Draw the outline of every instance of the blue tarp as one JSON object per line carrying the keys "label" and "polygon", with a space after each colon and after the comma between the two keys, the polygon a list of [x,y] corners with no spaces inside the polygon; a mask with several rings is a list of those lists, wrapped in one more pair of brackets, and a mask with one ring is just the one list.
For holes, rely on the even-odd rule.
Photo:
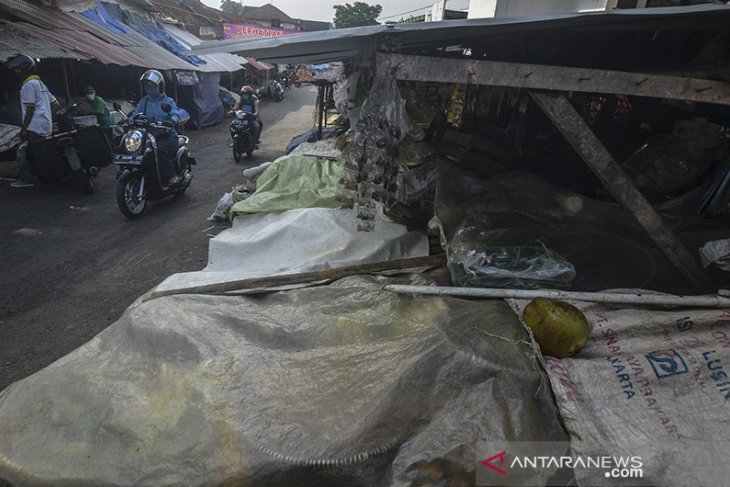
{"label": "blue tarp", "polygon": [[198,57],[184,54],[190,50],[184,46],[163,28],[156,23],[148,20],[136,14],[131,14],[127,23],[138,32],[152,41],[168,50],[184,60],[194,65],[199,65],[206,64],[206,61]]}
{"label": "blue tarp", "polygon": [[104,3],[97,2],[93,8],[82,11],[81,15],[112,32],[118,34],[129,34],[131,30],[136,32],[184,60],[196,66],[205,65],[206,61],[197,56],[185,54],[189,49],[178,41],[162,27],[155,22],[144,18],[136,14],[128,12],[124,13],[117,7],[112,5],[108,9]]}
{"label": "blue tarp", "polygon": [[190,113],[191,120],[197,128],[200,128],[217,124],[222,122],[224,115],[224,108],[219,96],[220,73],[198,73],[199,79],[199,83],[192,86],[178,86],[178,91],[179,105],[185,107]]}
{"label": "blue tarp", "polygon": [[115,33],[122,34],[129,34],[129,27],[118,21],[109,13],[103,3],[97,3],[95,8],[86,10],[80,13],[81,15]]}

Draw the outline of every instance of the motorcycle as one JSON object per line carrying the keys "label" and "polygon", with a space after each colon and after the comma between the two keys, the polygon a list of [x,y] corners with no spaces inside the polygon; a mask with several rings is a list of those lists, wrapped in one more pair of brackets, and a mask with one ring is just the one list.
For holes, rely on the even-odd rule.
{"label": "motorcycle", "polygon": [[272,82],[269,88],[272,98],[277,102],[281,102],[284,98],[284,90],[281,84],[277,81],[272,81]]}
{"label": "motorcycle", "polygon": [[112,162],[113,152],[109,141],[102,128],[97,124],[96,114],[83,114],[79,108],[81,103],[75,103],[59,110],[56,114],[55,130],[50,136],[28,142],[27,155],[29,165],[33,173],[42,183],[49,184],[70,181],[82,192],[89,194],[94,192],[94,177],[98,174],[99,170]]}
{"label": "motorcycle", "polygon": [[233,157],[236,162],[240,162],[244,153],[249,159],[253,154],[254,150],[258,148],[252,134],[253,129],[252,125],[255,121],[256,117],[248,111],[242,110],[237,110],[230,125],[230,131],[233,142]]}
{"label": "motorcycle", "polygon": [[172,163],[176,174],[180,179],[173,186],[164,186],[159,175],[159,157],[156,140],[173,135],[173,128],[164,124],[151,123],[142,115],[138,115],[123,138],[119,152],[114,157],[113,163],[120,167],[117,176],[116,199],[118,208],[127,218],[134,219],[140,217],[145,210],[148,201],[157,200],[170,196],[184,193],[191,183],[192,179],[191,165],[197,164],[191,155],[188,147],[189,138],[178,134],[178,149]]}
{"label": "motorcycle", "polygon": [[113,110],[110,111],[110,120],[111,122],[110,133],[112,149],[115,153],[119,150],[123,137],[126,133],[129,127],[127,115],[123,111],[121,105],[117,102],[113,102]]}
{"label": "motorcycle", "polygon": [[282,86],[285,90],[287,89],[291,89],[291,79],[289,74],[285,72],[280,77],[280,82]]}

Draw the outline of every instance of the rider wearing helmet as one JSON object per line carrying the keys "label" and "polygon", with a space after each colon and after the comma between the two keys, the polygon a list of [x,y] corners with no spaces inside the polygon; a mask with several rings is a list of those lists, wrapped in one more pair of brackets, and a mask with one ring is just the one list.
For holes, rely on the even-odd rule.
{"label": "rider wearing helmet", "polygon": [[[29,142],[52,135],[52,110],[58,109],[59,105],[56,99],[36,74],[36,63],[34,59],[24,54],[18,54],[6,60],[5,66],[14,71],[22,83],[20,94],[22,125],[19,136],[21,140]],[[10,185],[18,188],[33,186],[33,174],[27,162],[26,150],[28,144],[21,144],[16,155],[21,178]]]}
{"label": "rider wearing helmet", "polygon": [[253,137],[256,143],[260,143],[259,137],[260,139],[261,130],[263,125],[259,117],[259,101],[254,92],[253,87],[246,85],[241,88],[240,93],[241,97],[234,107],[232,111],[243,110],[252,113],[255,117],[255,123],[253,125],[254,130],[253,133]]}
{"label": "rider wearing helmet", "polygon": [[174,170],[173,160],[178,148],[178,139],[175,127],[179,124],[180,116],[175,101],[165,94],[165,83],[163,75],[158,70],[147,70],[140,79],[144,93],[135,110],[130,117],[130,122],[139,115],[144,115],[150,123],[160,123],[168,127],[169,136],[164,137],[160,136],[156,137],[158,153],[160,180],[163,186],[170,186],[180,181]]}

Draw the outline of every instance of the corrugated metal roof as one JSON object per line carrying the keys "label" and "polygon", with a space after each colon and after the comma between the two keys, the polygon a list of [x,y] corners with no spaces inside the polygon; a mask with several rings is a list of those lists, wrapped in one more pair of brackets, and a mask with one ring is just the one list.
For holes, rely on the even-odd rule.
{"label": "corrugated metal roof", "polygon": [[112,38],[134,57],[139,61],[129,64],[148,68],[167,70],[174,69],[192,71],[199,71],[197,67],[183,60],[130,28],[126,34],[111,31],[78,13],[66,13],[66,15],[83,25],[86,30],[93,32],[101,37]]}
{"label": "corrugated metal roof", "polygon": [[19,22],[12,24],[18,29],[31,36],[48,40],[49,44],[55,44],[82,54],[78,59],[97,59],[106,64],[147,66],[145,59],[129,51],[116,42],[114,38],[99,32],[100,29],[90,28],[77,20],[72,16],[56,9],[42,9],[24,1],[16,0],[2,0],[2,9],[17,17],[27,19],[29,22]]}
{"label": "corrugated metal roof", "polygon": [[45,38],[52,42],[72,50],[84,53],[86,59],[96,59],[105,64],[130,65],[143,66],[144,59],[137,56],[120,46],[108,44],[86,31],[82,30],[60,29],[46,29],[23,22],[14,24],[17,28],[37,37]]}
{"label": "corrugated metal roof", "polygon": [[[197,69],[204,72],[235,72],[245,68],[242,67],[249,62],[246,59],[237,55],[226,53],[215,53],[217,54],[201,55],[207,64],[197,66]],[[174,37],[188,48],[199,44],[203,41],[193,34],[189,32],[172,25],[165,25],[164,28]]]}
{"label": "corrugated metal roof", "polygon": [[245,57],[245,58],[251,66],[258,70],[261,70],[266,71],[274,68],[275,66],[265,63],[259,61],[254,58],[250,57]]}
{"label": "corrugated metal roof", "polygon": [[57,45],[81,55],[76,57],[80,59],[96,59],[103,63],[125,66],[136,66],[166,70],[174,69],[193,71],[199,70],[195,66],[178,57],[130,28],[127,34],[111,31],[77,13],[63,11],[56,9],[42,9],[21,0],[1,0],[0,9],[29,22],[14,23],[15,27],[29,36],[48,40],[50,44]]}
{"label": "corrugated metal roof", "polygon": [[631,24],[631,28],[651,28],[655,22],[703,23],[703,28],[711,23],[721,28],[730,21],[730,6],[709,4],[686,7],[667,7],[643,9],[616,9],[606,12],[577,13],[546,16],[478,19],[405,24],[393,24],[339,29],[260,39],[209,41],[192,48],[192,53],[207,54],[218,52],[243,52],[247,55],[277,63],[317,63],[349,59],[363,50],[375,36],[393,35],[402,49],[411,49],[425,46],[457,44],[466,39],[477,38],[570,28],[589,29]]}
{"label": "corrugated metal roof", "polygon": [[19,53],[23,53],[35,58],[43,59],[46,58],[55,58],[78,59],[87,60],[91,58],[80,52],[62,46],[51,41],[45,36],[38,36],[32,33],[16,28],[16,24],[0,20],[0,60],[4,60],[11,56]]}

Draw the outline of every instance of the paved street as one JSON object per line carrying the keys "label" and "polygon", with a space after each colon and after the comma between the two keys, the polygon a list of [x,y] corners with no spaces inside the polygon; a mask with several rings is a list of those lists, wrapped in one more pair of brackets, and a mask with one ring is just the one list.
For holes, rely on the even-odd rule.
{"label": "paved street", "polygon": [[0,284],[0,390],[42,368],[81,345],[116,320],[135,299],[172,273],[199,270],[207,264],[208,239],[228,226],[207,221],[221,195],[242,180],[241,170],[281,156],[291,138],[312,127],[316,88],[303,87],[290,89],[281,103],[263,99],[260,111],[265,124],[261,148],[250,160],[234,163],[229,143],[228,118],[221,125],[185,133],[190,137],[193,156],[198,160],[192,185],[184,195],[148,204],[145,216],[130,222],[117,209],[115,199],[115,166],[104,168],[96,179],[96,193],[84,196],[71,186],[43,186],[26,189],[12,189],[7,181],[0,181]]}

